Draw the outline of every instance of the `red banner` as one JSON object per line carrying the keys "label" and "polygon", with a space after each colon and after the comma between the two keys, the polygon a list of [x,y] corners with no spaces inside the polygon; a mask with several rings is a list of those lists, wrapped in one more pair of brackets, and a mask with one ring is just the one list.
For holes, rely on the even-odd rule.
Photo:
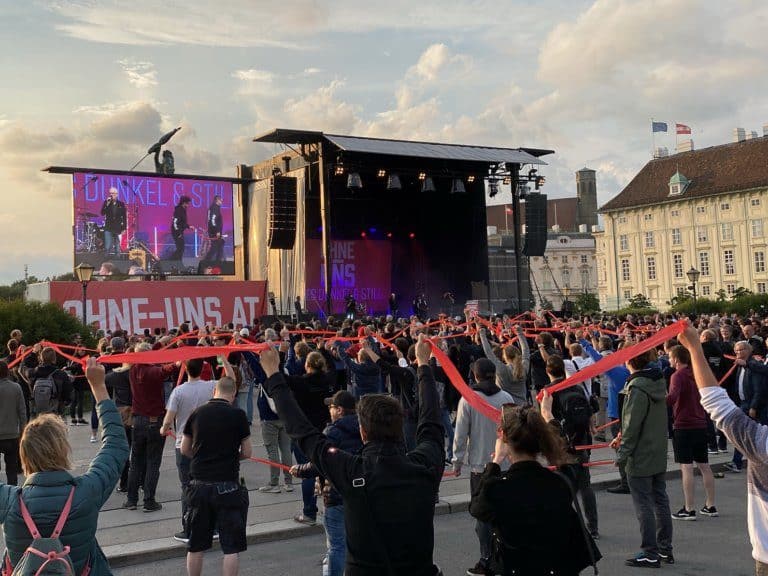
{"label": "red banner", "polygon": [[[129,333],[140,333],[146,328],[164,327],[173,328],[185,321],[202,327],[209,323],[215,326],[222,326],[231,322],[238,326],[251,325],[253,318],[266,314],[266,281],[167,281],[157,282],[135,281],[94,281],[88,284],[86,310],[88,323],[98,323],[98,328],[106,330],[124,329]],[[78,317],[82,317],[82,288],[80,282],[50,282],[50,301],[58,303],[66,310]]]}
{"label": "red banner", "polygon": [[[391,244],[387,241],[361,239],[359,240],[335,240],[331,243],[332,287],[332,309],[334,313],[343,313],[346,307],[345,298],[348,294],[352,295],[358,304],[367,313],[386,310],[388,306],[388,298],[391,291]],[[322,307],[325,300],[323,266],[322,241],[315,239],[308,239],[306,243],[306,284],[305,305],[308,310],[315,310]]]}

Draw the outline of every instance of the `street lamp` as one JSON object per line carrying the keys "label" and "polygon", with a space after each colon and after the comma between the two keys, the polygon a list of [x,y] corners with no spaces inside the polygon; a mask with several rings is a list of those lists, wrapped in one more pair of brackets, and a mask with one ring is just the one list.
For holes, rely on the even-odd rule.
{"label": "street lamp", "polygon": [[693,313],[695,317],[697,314],[697,292],[696,288],[700,275],[699,271],[693,267],[686,273],[689,280],[692,284],[689,288],[693,294]]}
{"label": "street lamp", "polygon": [[82,287],[82,323],[87,326],[86,307],[87,288],[92,278],[95,268],[87,263],[83,262],[75,267],[74,271],[77,278],[81,283]]}

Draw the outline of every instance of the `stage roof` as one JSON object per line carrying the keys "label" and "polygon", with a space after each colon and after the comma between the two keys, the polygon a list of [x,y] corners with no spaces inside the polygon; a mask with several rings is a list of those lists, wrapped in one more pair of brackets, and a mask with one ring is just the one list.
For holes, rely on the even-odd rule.
{"label": "stage roof", "polygon": [[214,176],[195,174],[184,174],[176,173],[172,175],[165,175],[154,172],[142,171],[130,171],[122,169],[109,169],[57,166],[50,166],[40,170],[54,174],[72,174],[76,172],[80,173],[97,174],[119,174],[127,176],[133,176],[151,178],[164,178],[187,179],[205,180],[226,182],[230,182],[236,184],[248,183],[250,180],[233,177]]}
{"label": "stage roof", "polygon": [[264,142],[290,144],[311,144],[325,140],[346,152],[399,156],[451,160],[495,163],[504,162],[512,163],[546,165],[539,157],[554,151],[530,148],[505,148],[482,146],[476,146],[361,137],[344,135],[326,134],[321,132],[284,129],[277,129],[255,138],[254,142]]}

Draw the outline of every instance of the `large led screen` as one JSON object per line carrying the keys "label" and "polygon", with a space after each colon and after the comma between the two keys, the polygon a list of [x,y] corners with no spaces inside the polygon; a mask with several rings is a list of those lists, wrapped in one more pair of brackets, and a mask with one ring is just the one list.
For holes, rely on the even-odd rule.
{"label": "large led screen", "polygon": [[73,228],[75,265],[85,262],[94,266],[96,275],[135,275],[158,274],[183,275],[234,275],[234,250],[233,187],[231,182],[198,178],[179,178],[156,175],[140,175],[132,173],[102,173],[74,172],[73,178],[74,224]]}

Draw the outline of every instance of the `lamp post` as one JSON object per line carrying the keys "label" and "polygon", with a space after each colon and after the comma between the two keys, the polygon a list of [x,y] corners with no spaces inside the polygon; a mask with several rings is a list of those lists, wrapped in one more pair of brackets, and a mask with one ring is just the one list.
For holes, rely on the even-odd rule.
{"label": "lamp post", "polygon": [[83,262],[76,266],[74,270],[77,279],[81,282],[82,288],[82,321],[83,325],[87,326],[86,304],[87,288],[92,278],[95,268],[87,263]]}
{"label": "lamp post", "polygon": [[700,275],[700,271],[692,267],[686,274],[689,280],[692,284],[689,288],[691,289],[693,296],[693,310],[694,318],[697,314],[697,283],[699,279]]}

